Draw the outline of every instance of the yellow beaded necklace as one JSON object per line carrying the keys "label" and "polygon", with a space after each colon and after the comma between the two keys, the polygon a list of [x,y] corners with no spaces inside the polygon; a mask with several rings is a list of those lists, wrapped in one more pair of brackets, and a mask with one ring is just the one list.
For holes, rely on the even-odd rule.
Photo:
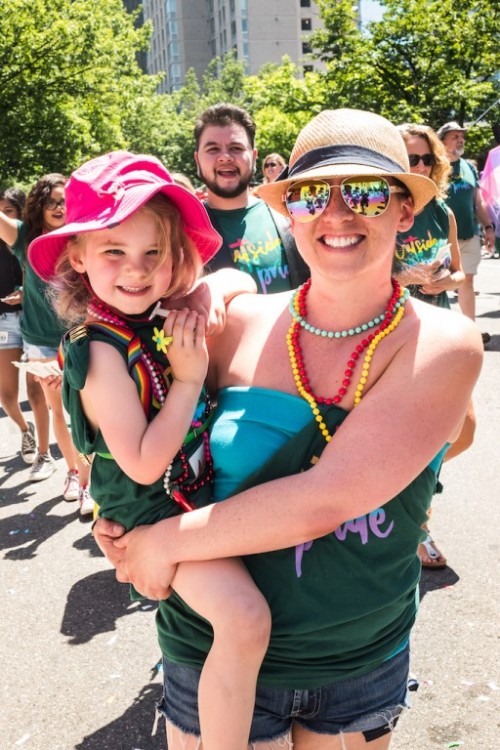
{"label": "yellow beaded necklace", "polygon": [[[383,338],[396,329],[404,314],[404,305],[409,295],[408,290],[397,287],[397,305],[391,306],[392,321],[387,316],[381,325],[371,334],[359,344],[352,353],[345,372],[346,376],[338,393],[333,399],[327,399],[318,397],[313,394],[307,375],[298,339],[301,328],[300,322],[294,317],[286,336],[287,348],[293,377],[299,395],[308,402],[319,429],[328,444],[333,438],[325,423],[318,406],[318,401],[329,404],[338,403],[345,394],[350,383],[350,378],[360,354],[366,349],[360,378],[356,387],[354,397],[354,407],[359,406],[368,377],[372,358],[376,348]],[[308,291],[309,287],[304,292]]]}

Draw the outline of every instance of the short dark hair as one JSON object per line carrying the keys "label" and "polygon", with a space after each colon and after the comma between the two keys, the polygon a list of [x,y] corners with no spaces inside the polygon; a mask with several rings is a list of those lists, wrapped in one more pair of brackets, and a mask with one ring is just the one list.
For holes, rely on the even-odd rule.
{"label": "short dark hair", "polygon": [[201,136],[205,128],[212,125],[222,127],[236,123],[242,126],[246,131],[250,145],[254,148],[256,126],[255,123],[247,111],[235,105],[227,103],[221,103],[209,107],[199,115],[195,123],[194,134],[196,150],[198,150]]}

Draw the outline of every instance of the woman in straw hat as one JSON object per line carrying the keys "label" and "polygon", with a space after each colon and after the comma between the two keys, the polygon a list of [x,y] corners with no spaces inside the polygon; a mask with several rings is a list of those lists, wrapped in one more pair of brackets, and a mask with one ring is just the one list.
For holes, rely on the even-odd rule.
{"label": "woman in straw hat", "polygon": [[[100,520],[94,530],[100,545],[117,569],[117,576],[155,599],[165,599],[177,562],[240,555],[271,606],[273,624],[270,644],[260,674],[249,746],[259,750],[288,747],[297,750],[385,749],[390,746],[391,732],[405,702],[408,671],[408,640],[416,613],[415,596],[421,568],[416,552],[442,451],[459,430],[482,360],[482,343],[476,328],[463,316],[412,300],[391,277],[396,233],[410,228],[414,216],[436,192],[432,180],[410,173],[404,142],[395,127],[379,115],[351,110],[322,111],[300,132],[286,173],[278,181],[259,188],[259,195],[272,207],[289,217],[298,248],[311,269],[311,279],[293,293],[264,296],[241,295],[230,304],[225,331],[211,342],[210,386],[220,394],[211,440],[217,478],[215,491],[218,502],[201,510],[123,534],[120,526]],[[168,750],[200,748],[195,686],[212,637],[206,625],[174,597],[160,602],[157,623],[165,664],[165,698],[160,710],[167,716]]]}

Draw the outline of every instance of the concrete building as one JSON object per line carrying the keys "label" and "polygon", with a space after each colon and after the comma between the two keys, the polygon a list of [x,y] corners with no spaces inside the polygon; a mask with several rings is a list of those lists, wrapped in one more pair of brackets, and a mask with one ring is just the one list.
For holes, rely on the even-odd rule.
{"label": "concrete building", "polygon": [[[287,55],[305,72],[322,68],[322,62],[312,59],[307,37],[322,24],[315,0],[142,0],[144,20],[150,20],[154,26],[150,50],[147,55],[146,69],[148,73],[166,72],[159,92],[169,93],[182,87],[187,70],[192,67],[200,79],[213,57],[222,57],[231,50],[236,50],[237,58],[244,61],[247,74],[256,74],[263,65],[270,62],[279,64],[283,56]],[[378,5],[374,0],[360,0],[355,4],[361,24],[363,6]],[[139,0],[123,0],[129,10],[139,4]]]}
{"label": "concrete building", "polygon": [[181,87],[188,69],[193,68],[200,79],[212,57],[221,57],[232,49],[236,50],[238,59],[243,60],[248,74],[256,74],[263,64],[270,62],[280,63],[283,55],[287,55],[305,70],[311,70],[321,64],[310,58],[307,35],[321,24],[317,7],[312,0],[206,0],[142,0],[144,19],[152,21],[154,30],[146,69],[150,73],[164,71],[166,75],[160,90],[168,93]]}

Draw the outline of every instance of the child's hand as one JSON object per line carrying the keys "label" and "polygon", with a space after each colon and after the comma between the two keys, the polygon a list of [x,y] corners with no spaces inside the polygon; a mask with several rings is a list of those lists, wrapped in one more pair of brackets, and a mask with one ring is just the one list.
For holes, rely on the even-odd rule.
{"label": "child's hand", "polygon": [[206,377],[208,366],[208,353],[205,338],[205,321],[203,316],[195,311],[190,311],[187,307],[179,311],[172,310],[164,324],[163,329],[167,337],[172,337],[172,341],[167,346],[167,354],[172,370],[173,377],[180,382],[196,385],[200,388]]}

